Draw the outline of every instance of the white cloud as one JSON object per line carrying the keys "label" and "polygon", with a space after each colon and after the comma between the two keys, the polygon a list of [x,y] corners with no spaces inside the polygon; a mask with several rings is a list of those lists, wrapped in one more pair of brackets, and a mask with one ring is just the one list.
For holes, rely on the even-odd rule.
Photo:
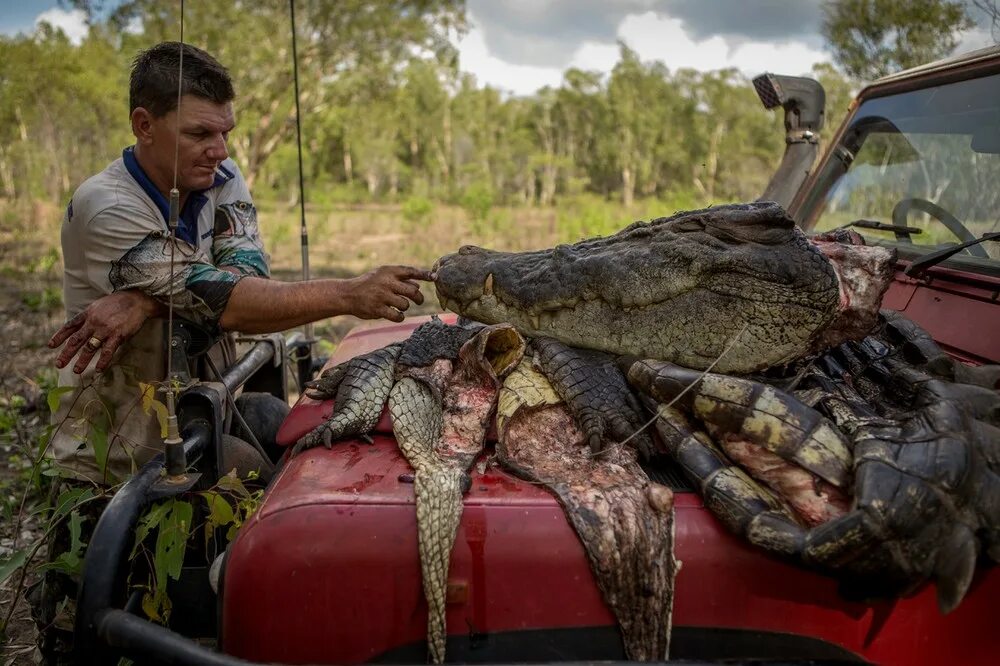
{"label": "white cloud", "polygon": [[88,27],[86,22],[87,14],[82,10],[66,10],[59,8],[52,8],[39,14],[35,20],[36,29],[41,23],[47,23],[54,27],[62,30],[73,44],[79,45],[88,32]]}
{"label": "white cloud", "polygon": [[476,27],[472,27],[464,37],[458,41],[460,68],[475,75],[480,84],[487,85],[519,95],[527,95],[545,86],[558,86],[562,79],[562,72],[557,68],[510,64],[490,54],[485,42],[482,31]]}
{"label": "white cloud", "polygon": [[[707,71],[733,67],[752,77],[766,71],[795,75],[808,73],[815,63],[830,61],[829,55],[800,41],[781,42],[726,39],[720,36],[698,39],[689,36],[681,20],[650,11],[644,13],[626,15],[617,28],[617,38],[625,42],[645,61],[659,60],[672,70],[686,68]],[[480,84],[485,84],[520,95],[527,95],[546,85],[555,87],[561,83],[563,70],[557,67],[511,64],[490,53],[480,27],[474,26],[457,44],[462,69],[475,75]],[[608,73],[618,60],[617,44],[585,41],[576,48],[568,66]]]}
{"label": "white cloud", "polygon": [[649,12],[644,14],[627,16],[618,28],[618,37],[635,50],[643,61],[659,60],[672,70],[689,67],[703,72],[733,67],[752,77],[766,71],[795,75],[809,72],[814,64],[831,60],[829,55],[798,41],[772,42],[743,40],[733,41],[717,36],[699,40],[692,39],[685,31],[681,20]]}

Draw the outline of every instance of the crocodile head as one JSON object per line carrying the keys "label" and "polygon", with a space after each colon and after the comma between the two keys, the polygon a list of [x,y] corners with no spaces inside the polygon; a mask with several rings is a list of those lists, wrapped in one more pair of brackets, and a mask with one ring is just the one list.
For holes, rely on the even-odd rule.
{"label": "crocodile head", "polygon": [[746,373],[781,364],[866,334],[876,322],[879,303],[892,275],[893,251],[843,242],[843,237],[809,241],[777,203],[761,202],[715,207],[631,225],[616,234],[535,252],[508,253],[467,246],[440,259],[435,266],[437,294],[443,306],[471,319],[487,323],[509,322],[526,335],[544,335],[574,346],[671,361],[690,368],[703,369],[721,356],[715,367],[717,372]]}

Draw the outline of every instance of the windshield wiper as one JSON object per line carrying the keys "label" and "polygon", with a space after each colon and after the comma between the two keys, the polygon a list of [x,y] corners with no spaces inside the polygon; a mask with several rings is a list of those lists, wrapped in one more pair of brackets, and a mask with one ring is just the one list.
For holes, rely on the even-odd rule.
{"label": "windshield wiper", "polygon": [[980,237],[957,245],[948,247],[928,254],[914,261],[905,269],[904,274],[911,277],[917,277],[929,268],[947,259],[968,247],[982,243],[986,241],[1000,241],[1000,232],[987,233]]}
{"label": "windshield wiper", "polygon": [[895,232],[897,239],[903,236],[916,235],[923,233],[923,230],[919,228],[893,224],[889,224],[878,221],[861,219],[845,225],[845,227],[855,227],[867,229]]}

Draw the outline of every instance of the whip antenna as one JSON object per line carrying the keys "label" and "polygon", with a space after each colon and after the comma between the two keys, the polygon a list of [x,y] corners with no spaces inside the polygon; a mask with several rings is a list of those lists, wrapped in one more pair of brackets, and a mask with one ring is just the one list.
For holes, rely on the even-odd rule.
{"label": "whip antenna", "polygon": [[[164,440],[167,473],[171,477],[179,478],[186,470],[186,463],[177,421],[176,406],[176,380],[173,370],[173,347],[177,342],[174,337],[174,296],[171,292],[168,304],[167,377],[166,395],[167,403],[167,436]],[[184,0],[180,0],[180,29],[177,101],[175,129],[175,148],[172,189],[170,189],[168,223],[170,251],[170,284],[173,289],[175,274],[176,231],[178,227],[180,210],[179,191],[177,187],[181,112],[181,103],[183,87],[184,23]]]}
{"label": "whip antenna", "polygon": [[[297,57],[297,45],[295,11],[295,0],[289,0],[291,26],[295,114],[296,136],[298,163],[299,201],[301,225],[300,229],[302,264],[302,278],[305,282],[310,279],[308,237],[305,207],[305,196],[301,131],[301,119]],[[304,325],[305,342],[310,346],[313,341],[313,326],[311,322]]]}

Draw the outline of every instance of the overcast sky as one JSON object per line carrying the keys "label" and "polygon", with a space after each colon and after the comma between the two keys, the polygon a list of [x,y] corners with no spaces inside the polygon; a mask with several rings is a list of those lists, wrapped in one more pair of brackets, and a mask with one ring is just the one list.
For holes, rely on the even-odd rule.
{"label": "overcast sky", "polygon": [[[463,70],[473,73],[480,82],[518,94],[528,94],[545,85],[558,86],[564,70],[569,66],[608,72],[617,61],[619,40],[628,44],[644,60],[660,60],[672,69],[687,67],[708,71],[733,66],[752,76],[765,71],[793,74],[807,73],[816,62],[830,61],[819,32],[821,0],[467,0],[471,30],[457,42]],[[63,29],[71,39],[80,39],[86,32],[82,13],[59,8],[55,0],[0,0],[0,33],[30,32],[41,19]],[[994,43],[982,16],[973,14],[982,25],[964,34],[958,51],[962,52]]]}

